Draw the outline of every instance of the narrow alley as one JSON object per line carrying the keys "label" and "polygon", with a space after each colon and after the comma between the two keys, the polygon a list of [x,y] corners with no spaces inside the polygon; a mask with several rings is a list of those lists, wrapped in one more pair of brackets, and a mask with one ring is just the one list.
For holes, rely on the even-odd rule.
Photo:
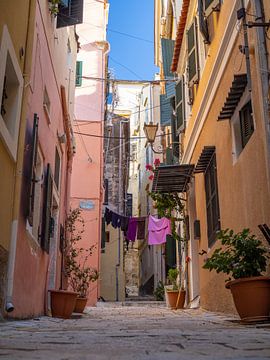
{"label": "narrow alley", "polygon": [[102,360],[122,359],[126,360],[133,359],[161,360],[200,359],[269,359],[270,353],[270,324],[242,325],[236,317],[220,315],[198,309],[190,309],[174,311],[168,309],[161,303],[124,303],[132,306],[124,306],[120,303],[98,303],[97,307],[87,308],[85,314],[76,316],[68,320],[46,317],[42,317],[24,321],[1,322],[0,327],[1,334],[0,343],[0,358],[5,360],[12,359],[25,359],[84,360],[89,359]]}

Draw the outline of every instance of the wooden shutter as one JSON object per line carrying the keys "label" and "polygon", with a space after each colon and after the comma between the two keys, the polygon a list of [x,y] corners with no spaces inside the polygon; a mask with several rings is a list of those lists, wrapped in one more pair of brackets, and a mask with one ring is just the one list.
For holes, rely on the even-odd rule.
{"label": "wooden shutter", "polygon": [[216,162],[216,157],[214,153],[210,161],[205,173],[205,183],[206,199],[207,221],[208,243],[210,247],[214,243],[216,239],[216,233],[220,228],[220,214],[219,210],[218,187],[217,181]]}
{"label": "wooden shutter", "polygon": [[82,84],[82,61],[77,61],[76,64],[76,86],[81,86]]}
{"label": "wooden shutter", "polygon": [[251,101],[250,101],[240,110],[239,114],[240,120],[240,127],[241,133],[242,147],[244,148],[251,136],[254,131],[254,126],[252,114],[252,108]]}
{"label": "wooden shutter", "polygon": [[41,247],[49,254],[50,236],[51,213],[52,198],[52,195],[53,181],[51,169],[50,164],[47,165],[47,170],[45,178],[44,198],[43,207],[43,213],[42,230]]}
{"label": "wooden shutter", "polygon": [[39,119],[36,113],[34,115],[33,129],[32,134],[31,155],[31,171],[30,186],[30,190],[29,207],[28,216],[27,216],[29,224],[32,226],[33,224],[34,209],[35,191],[35,181],[36,183],[35,174],[35,170],[37,158],[38,142],[38,125]]}
{"label": "wooden shutter", "polygon": [[183,76],[178,82],[176,85],[176,99],[175,97],[176,107],[175,111],[176,113],[176,131],[178,134],[185,129],[185,111],[184,92],[184,81]]}
{"label": "wooden shutter", "polygon": [[105,178],[104,181],[104,205],[108,205],[109,197],[108,198],[109,183],[108,179]]}
{"label": "wooden shutter", "polygon": [[67,2],[66,0],[65,0],[59,4],[58,9],[59,10],[57,16],[57,23],[56,27],[58,28],[70,26],[78,24],[81,24],[83,21],[83,0],[69,0],[68,2],[68,6],[66,6]]}
{"label": "wooden shutter", "polygon": [[208,17],[213,11],[215,9],[220,5],[220,0],[203,0],[204,4],[204,10],[203,8],[205,16]]}
{"label": "wooden shutter", "polygon": [[208,27],[207,20],[205,17],[204,12],[204,3],[203,5],[204,0],[198,0],[198,11],[199,25],[199,29],[204,39],[204,42],[208,44],[210,43]]}
{"label": "wooden shutter", "polygon": [[188,80],[190,85],[192,81],[193,83],[198,80],[199,76],[198,69],[198,57],[197,48],[196,27],[196,18],[190,27],[187,32],[188,62]]}

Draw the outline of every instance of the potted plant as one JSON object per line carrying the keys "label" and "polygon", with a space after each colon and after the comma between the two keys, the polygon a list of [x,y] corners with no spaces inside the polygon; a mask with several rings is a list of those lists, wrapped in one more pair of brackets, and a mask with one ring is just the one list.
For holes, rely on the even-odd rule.
{"label": "potted plant", "polygon": [[213,269],[218,273],[222,272],[229,275],[225,287],[231,290],[236,309],[242,321],[246,322],[270,320],[270,277],[261,275],[266,270],[267,262],[267,250],[256,236],[251,234],[249,229],[244,229],[240,232],[235,234],[233,230],[226,229],[219,232],[217,237],[221,242],[224,248],[216,248],[211,257],[207,259],[203,267],[211,271]]}
{"label": "potted plant", "polygon": [[169,285],[165,285],[166,300],[167,306],[172,309],[177,309],[182,308],[184,307],[185,299],[185,295],[186,293],[183,287],[178,285],[177,281],[179,273],[179,270],[176,268],[170,268],[168,272],[168,279]]}
{"label": "potted plant", "polygon": [[71,289],[78,294],[75,305],[74,312],[78,312],[82,313],[87,303],[87,297],[89,289],[91,283],[97,281],[99,274],[97,269],[93,268],[88,265],[88,260],[96,247],[96,245],[92,245],[87,248],[79,247],[78,242],[82,239],[82,235],[84,231],[84,220],[81,216],[81,210],[78,208],[72,210],[67,220],[66,227],[70,236],[65,248],[65,265],[64,263],[65,274],[68,280],[68,284]]}

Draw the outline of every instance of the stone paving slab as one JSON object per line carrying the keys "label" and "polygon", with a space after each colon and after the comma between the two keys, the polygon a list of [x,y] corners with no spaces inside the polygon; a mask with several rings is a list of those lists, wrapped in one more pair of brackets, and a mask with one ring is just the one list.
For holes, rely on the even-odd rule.
{"label": "stone paving slab", "polygon": [[259,359],[263,360],[270,359],[270,328],[266,325],[257,326],[253,325],[246,326],[237,322],[235,317],[228,317],[204,311],[200,309],[193,309],[172,311],[164,307],[144,306],[122,306],[116,303],[113,307],[105,307],[87,308],[85,314],[68,320],[47,317],[43,317],[32,320],[0,322],[0,360],[40,359],[65,360],[134,360],[176,360],[227,359],[248,360]]}

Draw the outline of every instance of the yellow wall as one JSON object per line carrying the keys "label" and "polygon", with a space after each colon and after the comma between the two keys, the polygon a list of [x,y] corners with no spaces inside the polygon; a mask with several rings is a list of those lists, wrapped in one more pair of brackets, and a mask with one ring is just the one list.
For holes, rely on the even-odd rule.
{"label": "yellow wall", "polygon": [[[115,229],[110,225],[106,227],[106,231],[110,231],[110,240],[105,245],[105,253],[101,253],[101,263],[100,286],[100,295],[107,301],[116,301],[116,264],[118,264],[118,229]],[[121,252],[120,265],[118,268],[118,287],[119,285],[118,300],[121,301],[125,301],[125,278],[123,266],[123,246],[122,231],[121,233],[121,239],[120,248]]]}
{"label": "yellow wall", "polygon": [[[6,25],[10,34],[18,62],[22,73],[23,71],[26,54],[26,43],[29,8],[30,1],[24,0],[16,1],[16,7],[12,1],[0,2],[0,39],[2,39],[3,26]],[[0,209],[0,227],[1,229],[0,244],[8,251],[10,241],[11,231],[12,207],[14,192],[15,170],[15,164],[8,153],[6,147],[0,138],[0,154],[1,174],[6,174],[0,177],[0,202],[2,205]],[[24,52],[24,56],[20,57],[19,54],[22,48]]]}
{"label": "yellow wall", "polygon": [[[211,145],[216,146],[217,172],[221,225],[221,229],[230,228],[239,231],[246,227],[250,228],[252,232],[262,237],[258,229],[258,224],[269,223],[270,215],[270,199],[267,169],[266,144],[266,138],[263,115],[261,85],[259,80],[258,61],[256,54],[251,54],[252,89],[253,111],[255,130],[247,144],[235,162],[233,160],[232,132],[230,120],[216,121],[225,101],[235,74],[246,73],[245,57],[240,52],[238,47],[243,44],[243,38],[242,31],[238,34],[231,53],[226,64],[215,95],[212,101],[204,123],[198,138],[194,141],[193,134],[195,123],[201,119],[197,118],[215,61],[216,55],[224,33],[231,10],[230,0],[223,3],[214,39],[211,44],[207,56],[206,63],[201,76],[197,94],[188,123],[184,138],[184,146],[185,152],[192,141],[196,144],[189,163],[196,164],[204,146]],[[199,257],[201,305],[205,308],[216,311],[229,312],[235,312],[230,293],[224,286],[224,276],[201,269],[206,255]],[[219,244],[215,244],[212,248],[208,249],[204,174],[196,174],[195,179],[196,205],[197,216],[201,224],[201,238],[199,243],[200,251],[203,249],[207,251],[207,256],[211,256],[212,252]],[[248,30],[250,44],[255,43],[254,30]],[[190,219],[192,224],[195,219]]]}

